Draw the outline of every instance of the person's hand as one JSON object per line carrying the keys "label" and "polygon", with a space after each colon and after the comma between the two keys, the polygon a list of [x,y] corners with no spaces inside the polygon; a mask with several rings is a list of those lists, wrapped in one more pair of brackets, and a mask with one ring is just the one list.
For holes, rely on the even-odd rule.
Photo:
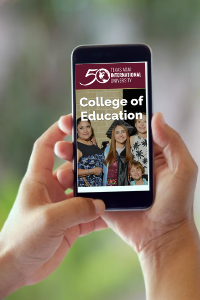
{"label": "person's hand", "polygon": [[148,210],[144,211],[122,212],[108,212],[104,214],[103,218],[109,226],[138,253],[145,282],[146,290],[146,296],[148,300],[175,300],[180,299],[184,300],[191,299],[195,300],[200,299],[200,290],[199,286],[200,276],[200,241],[198,232],[194,222],[193,213],[193,205],[194,193],[197,176],[197,166],[178,133],[168,126],[164,121],[161,114],[158,113],[153,116],[152,125],[153,138],[155,145],[155,200],[153,206]]}
{"label": "person's hand", "polygon": [[111,228],[124,240],[135,249],[136,252],[147,256],[173,238],[173,234],[178,228],[183,227],[187,224],[193,223],[193,205],[194,193],[197,176],[197,166],[181,138],[178,133],[168,126],[164,121],[161,114],[158,113],[153,116],[152,123],[153,138],[155,146],[155,199],[153,206],[148,210],[144,211],[122,212],[106,212],[103,217],[107,224]]}
{"label": "person's hand", "polygon": [[96,146],[97,145],[96,138],[94,136],[91,140],[92,144]]}
{"label": "person's hand", "polygon": [[103,169],[99,167],[94,167],[96,168],[90,169],[90,173],[95,175],[98,176],[102,173]]}
{"label": "person's hand", "polygon": [[[2,269],[0,288],[0,298],[11,292],[19,286],[33,284],[39,282],[45,278],[57,268],[77,238],[96,230],[102,229],[107,227],[105,223],[100,217],[105,208],[103,201],[84,198],[73,198],[72,192],[66,196],[65,191],[72,187],[74,178],[72,168],[72,163],[69,162],[62,166],[53,173],[52,171],[54,164],[54,145],[56,154],[61,158],[71,161],[73,156],[72,142],[62,141],[67,134],[71,134],[72,120],[71,115],[62,118],[45,132],[35,143],[29,164],[27,172],[21,184],[18,195],[13,207],[0,235],[0,261],[6,261],[4,270],[1,263],[0,269]],[[11,288],[8,288],[4,283],[4,273]],[[18,283],[17,286],[11,286],[16,279]],[[1,288],[3,285],[6,292],[2,292]],[[10,267],[10,272],[5,271]]]}

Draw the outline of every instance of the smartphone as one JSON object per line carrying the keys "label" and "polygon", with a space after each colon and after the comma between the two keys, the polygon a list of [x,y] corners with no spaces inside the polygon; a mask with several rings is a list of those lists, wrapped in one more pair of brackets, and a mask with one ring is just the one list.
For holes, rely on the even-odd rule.
{"label": "smartphone", "polygon": [[151,49],[146,45],[142,44],[128,44],[124,45],[89,45],[76,47],[72,54],[72,92],[73,126],[74,164],[74,196],[89,197],[95,199],[101,199],[105,202],[106,210],[144,210],[150,208],[154,200],[153,183],[153,147],[151,126],[152,106]]}

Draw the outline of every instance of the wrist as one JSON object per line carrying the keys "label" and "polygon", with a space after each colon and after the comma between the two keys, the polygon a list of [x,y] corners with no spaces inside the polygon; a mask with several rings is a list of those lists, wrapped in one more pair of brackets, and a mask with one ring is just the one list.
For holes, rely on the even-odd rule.
{"label": "wrist", "polygon": [[195,243],[197,246],[199,243],[199,235],[195,224],[193,220],[187,221],[189,220],[187,220],[175,228],[170,230],[166,232],[162,235],[158,236],[151,241],[143,247],[141,251],[138,253],[140,261],[142,264],[147,262],[151,262],[152,258],[161,256],[168,258],[171,252],[170,249],[176,249],[177,251],[180,250],[180,246],[185,248],[189,244],[188,242],[190,239],[192,245]]}
{"label": "wrist", "polygon": [[[147,299],[150,300],[158,300],[156,299],[169,300],[182,299],[183,300],[191,298],[191,299],[195,300],[200,298],[200,291],[198,283],[200,279],[200,245],[199,236],[195,225],[193,221],[187,221],[180,226],[151,242],[139,253],[139,257],[143,271],[147,293]],[[182,293],[186,295],[182,297]]]}
{"label": "wrist", "polygon": [[24,283],[22,277],[20,273],[19,268],[17,268],[17,263],[14,255],[14,251],[9,250],[4,247],[3,243],[0,238],[0,279],[1,277],[0,284],[0,299],[10,294],[24,285]]}

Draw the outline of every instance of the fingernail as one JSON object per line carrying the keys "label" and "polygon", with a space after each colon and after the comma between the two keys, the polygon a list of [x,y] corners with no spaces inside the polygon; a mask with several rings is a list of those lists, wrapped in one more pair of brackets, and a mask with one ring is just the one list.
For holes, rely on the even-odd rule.
{"label": "fingernail", "polygon": [[101,200],[93,200],[93,203],[95,207],[95,211],[97,215],[101,215],[104,211],[105,209],[105,205],[103,201]]}
{"label": "fingernail", "polygon": [[58,121],[58,125],[61,130],[63,131],[62,128],[62,123],[61,122],[62,116],[61,116]]}
{"label": "fingernail", "polygon": [[58,126],[62,132],[63,132],[68,135],[71,135],[72,133],[72,123],[71,125],[67,124],[69,123],[68,117],[69,115],[67,116],[61,116],[59,120],[58,121]]}
{"label": "fingernail", "polygon": [[58,157],[57,146],[58,142],[57,142],[54,147],[54,152]]}
{"label": "fingernail", "polygon": [[162,114],[160,112],[160,121],[164,126],[166,123]]}
{"label": "fingernail", "polygon": [[58,181],[59,181],[61,173],[62,173],[62,170],[58,170],[56,174],[56,175],[58,179]]}

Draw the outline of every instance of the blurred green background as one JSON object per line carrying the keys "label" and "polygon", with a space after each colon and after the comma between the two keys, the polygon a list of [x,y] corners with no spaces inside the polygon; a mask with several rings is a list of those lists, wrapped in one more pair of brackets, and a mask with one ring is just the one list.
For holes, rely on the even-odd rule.
{"label": "blurred green background", "polygon": [[[18,0],[1,4],[0,9],[0,167],[0,227],[1,229],[16,196],[19,184],[25,172],[34,141],[54,122],[62,115],[71,113],[71,97],[70,56],[73,48],[81,44],[138,43],[148,43],[153,51],[153,85],[154,111],[163,111],[167,122],[181,134],[188,147],[195,159],[199,164],[199,136],[200,120],[199,116],[200,76],[200,64],[199,60],[200,46],[200,2],[181,0],[177,1],[141,0],[126,0],[122,1],[104,0]],[[60,267],[48,278],[41,283],[31,287],[24,287],[6,298],[12,300],[26,299],[93,300],[120,299],[127,300],[131,299],[144,300],[145,296],[143,279],[136,254],[115,235],[109,230],[94,233],[77,241]],[[198,227],[200,226],[199,220],[200,208],[198,201],[200,190],[198,181],[195,202],[195,214]],[[63,163],[57,159],[56,166]]]}

